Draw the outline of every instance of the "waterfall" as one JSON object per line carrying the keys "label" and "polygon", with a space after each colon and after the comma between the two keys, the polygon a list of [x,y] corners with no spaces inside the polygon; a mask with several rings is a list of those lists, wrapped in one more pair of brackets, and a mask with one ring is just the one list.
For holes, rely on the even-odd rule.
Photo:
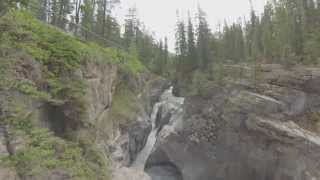
{"label": "waterfall", "polygon": [[159,130],[160,127],[157,127],[156,124],[157,116],[161,107],[168,113],[170,112],[173,118],[175,113],[176,112],[180,112],[182,106],[184,102],[184,98],[176,97],[173,95],[172,90],[173,92],[173,87],[171,87],[165,91],[161,96],[160,101],[154,105],[151,115],[150,119],[152,124],[152,130],[149,135],[146,143],[144,147],[139,153],[136,158],[131,167],[141,170],[144,170],[145,165],[147,160],[152,152],[153,148],[157,141]]}
{"label": "waterfall", "polygon": [[147,159],[151,153],[154,145],[155,145],[157,137],[156,138],[157,134],[158,128],[156,128],[156,119],[157,115],[162,103],[160,102],[159,102],[154,105],[153,110],[151,116],[152,130],[149,135],[146,143],[144,147],[138,155],[135,161],[133,162],[132,167],[134,167],[143,170],[144,168],[145,163],[147,160]]}

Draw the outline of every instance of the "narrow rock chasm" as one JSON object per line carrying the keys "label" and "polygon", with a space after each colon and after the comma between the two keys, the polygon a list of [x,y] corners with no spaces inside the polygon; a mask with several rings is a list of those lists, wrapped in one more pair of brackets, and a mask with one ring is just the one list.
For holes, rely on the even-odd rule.
{"label": "narrow rock chasm", "polygon": [[173,92],[173,87],[168,88],[161,96],[160,101],[154,105],[150,119],[152,124],[152,129],[149,135],[146,143],[142,150],[138,154],[136,158],[132,163],[131,168],[143,170],[154,180],[183,180],[180,170],[173,164],[168,162],[168,163],[157,164],[152,166],[146,167],[146,163],[155,146],[157,143],[158,139],[161,136],[172,133],[174,130],[175,122],[179,119],[176,117],[182,117],[176,115],[181,113],[184,102],[184,98],[174,96],[172,90]]}

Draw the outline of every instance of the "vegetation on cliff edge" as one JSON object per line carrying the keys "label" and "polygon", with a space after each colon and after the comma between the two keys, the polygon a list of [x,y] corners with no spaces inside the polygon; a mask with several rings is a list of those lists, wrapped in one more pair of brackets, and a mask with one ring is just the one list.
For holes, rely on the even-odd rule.
{"label": "vegetation on cliff edge", "polygon": [[[86,43],[49,25],[46,25],[34,18],[28,12],[13,10],[0,18],[0,93],[10,92],[9,94],[16,92],[35,100],[58,107],[68,106],[78,116],[73,120],[81,123],[86,107],[86,101],[82,98],[86,92],[86,86],[82,79],[74,77],[74,73],[80,68],[83,61],[102,61],[106,63],[116,64],[121,70],[134,76],[146,70],[137,57],[123,51],[111,48],[104,48],[92,43]],[[12,94],[6,98],[6,110],[0,109],[6,114],[0,117],[0,123],[8,128],[10,137],[14,139],[19,139],[23,142],[19,148],[11,155],[2,159],[7,165],[15,168],[20,177],[33,177],[31,176],[44,177],[48,173],[61,170],[74,179],[106,179],[110,178],[108,163],[101,153],[95,149],[93,144],[83,144],[88,141],[79,139],[76,141],[55,136],[54,134],[46,129],[39,128],[35,121],[35,113],[27,111],[27,103],[20,100],[16,100]]]}

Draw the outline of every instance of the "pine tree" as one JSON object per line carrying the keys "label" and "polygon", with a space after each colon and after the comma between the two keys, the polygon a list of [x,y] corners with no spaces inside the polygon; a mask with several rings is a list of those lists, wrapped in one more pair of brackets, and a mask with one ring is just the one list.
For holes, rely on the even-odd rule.
{"label": "pine tree", "polygon": [[166,71],[167,71],[168,64],[169,58],[168,44],[168,40],[166,36],[164,42],[165,43],[164,46],[164,60],[163,64],[165,65],[163,65]]}
{"label": "pine tree", "polygon": [[309,62],[314,63],[320,62],[320,50],[319,52],[320,46],[320,0],[315,1],[317,2],[311,1],[313,2],[308,2],[308,6],[307,6],[305,11],[306,13],[306,26],[304,35],[305,35],[304,47],[303,48],[304,57],[305,61]]}
{"label": "pine tree", "polygon": [[142,63],[151,70],[153,67],[153,62],[155,51],[155,44],[153,36],[148,32],[147,31],[143,25],[140,29],[139,27],[138,30],[136,33],[136,40],[137,48],[139,52],[139,58]]}
{"label": "pine tree", "polygon": [[81,17],[81,12],[82,0],[76,0],[74,1],[75,5],[75,11],[74,9],[75,13],[73,17],[72,15],[72,19],[73,25],[71,28],[71,32],[72,30],[75,35],[79,35],[79,28]]}
{"label": "pine tree", "polygon": [[107,39],[111,38],[112,32],[113,30],[114,32],[114,20],[111,15],[114,6],[120,2],[119,0],[98,0],[97,2],[98,6],[97,11],[97,15],[96,32],[103,37],[106,37]]}
{"label": "pine tree", "polygon": [[68,23],[67,15],[71,13],[72,9],[71,2],[70,4],[70,0],[53,0],[52,3],[52,7],[51,12],[52,10],[51,20],[52,18],[51,24],[57,26],[62,29],[66,29],[67,21]]}
{"label": "pine tree", "polygon": [[86,40],[90,40],[93,38],[91,37],[90,36],[90,32],[94,31],[93,30],[94,16],[94,9],[95,5],[93,4],[96,3],[92,0],[84,0],[84,4],[81,7],[81,13],[82,15],[81,20],[81,24],[83,28],[82,29],[82,35]]}
{"label": "pine tree", "polygon": [[176,53],[176,65],[177,79],[181,80],[181,81],[185,78],[184,73],[185,73],[184,69],[185,63],[187,56],[187,47],[188,49],[186,35],[185,24],[184,22],[178,19],[176,33],[176,45],[175,49]]}
{"label": "pine tree", "polygon": [[274,40],[273,33],[274,29],[272,20],[273,14],[273,10],[272,5],[269,1],[266,6],[264,8],[264,12],[261,19],[262,33],[262,41],[263,51],[262,49],[263,57],[266,59],[270,61],[273,61],[274,57],[273,58],[274,50],[274,44],[275,38]]}
{"label": "pine tree", "polygon": [[115,18],[110,15],[107,16],[106,25],[106,29],[105,38],[109,40],[118,44],[120,44],[121,40],[121,35],[120,35],[121,33],[120,26]]}
{"label": "pine tree", "polygon": [[181,61],[187,57],[187,43],[186,34],[185,25],[183,21],[178,21],[177,25],[176,38],[176,53],[178,56]]}
{"label": "pine tree", "polygon": [[17,8],[20,3],[20,6],[27,6],[29,4],[29,0],[1,0],[0,3],[0,15],[3,15],[6,11],[7,13],[8,9],[13,8]]}
{"label": "pine tree", "polygon": [[164,65],[164,54],[163,43],[161,39],[158,46],[156,61],[154,64],[155,66],[155,72],[160,75],[162,75],[163,74],[165,69],[163,68],[165,68]]}
{"label": "pine tree", "polygon": [[187,35],[188,41],[187,46],[188,44],[187,55],[187,67],[186,71],[192,71],[196,69],[197,67],[197,53],[195,43],[195,37],[194,30],[192,22],[190,15],[189,14],[188,23],[188,28]]}
{"label": "pine tree", "polygon": [[229,27],[225,22],[223,37],[222,42],[223,40],[224,58],[224,59],[231,60],[235,62],[239,62],[245,58],[244,56],[245,52],[244,47],[244,36],[241,23],[234,23]]}
{"label": "pine tree", "polygon": [[135,7],[133,8],[129,8],[129,11],[126,17],[125,21],[125,25],[124,40],[123,38],[124,43],[124,47],[126,47],[128,49],[131,44],[137,42],[134,42],[136,37],[137,21],[137,11]]}
{"label": "pine tree", "polygon": [[206,15],[204,11],[199,7],[198,10],[198,21],[197,38],[197,45],[198,63],[198,67],[201,67],[202,70],[206,70],[209,64],[209,63],[213,63],[211,61],[210,48],[209,50],[210,42],[210,30],[206,19]]}
{"label": "pine tree", "polygon": [[25,6],[26,9],[30,10],[31,13],[37,18],[45,22],[48,22],[50,13],[48,13],[49,9],[49,5],[50,1],[48,0],[28,0],[26,5]]}

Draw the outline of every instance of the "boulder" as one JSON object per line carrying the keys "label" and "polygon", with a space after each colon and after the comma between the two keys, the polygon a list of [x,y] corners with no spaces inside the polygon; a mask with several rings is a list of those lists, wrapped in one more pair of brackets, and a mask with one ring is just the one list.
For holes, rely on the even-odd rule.
{"label": "boulder", "polygon": [[144,172],[140,170],[138,170],[131,168],[122,167],[114,172],[113,171],[113,175],[112,179],[115,180],[151,180],[151,178]]}

